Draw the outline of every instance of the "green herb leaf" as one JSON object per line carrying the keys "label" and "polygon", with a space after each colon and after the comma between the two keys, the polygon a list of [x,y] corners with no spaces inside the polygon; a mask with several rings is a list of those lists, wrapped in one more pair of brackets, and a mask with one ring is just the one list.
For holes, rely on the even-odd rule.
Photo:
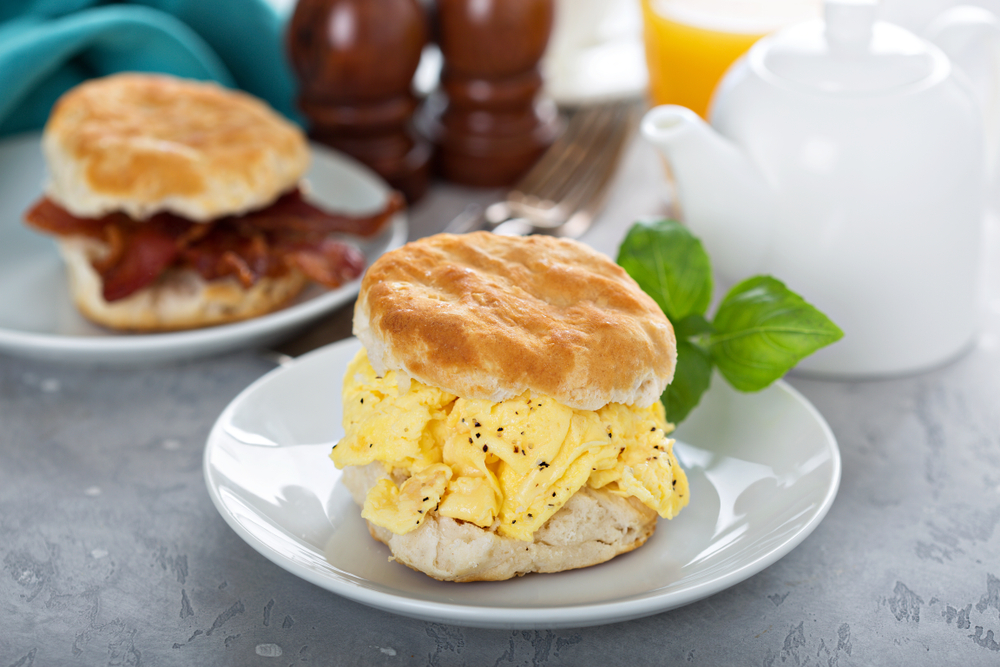
{"label": "green herb leaf", "polygon": [[713,321],[715,331],[709,338],[710,353],[720,371],[730,384],[740,391],[757,391],[766,387],[782,376],[800,360],[817,350],[842,338],[843,332],[823,314],[778,280],[769,276],[757,276],[739,283],[724,298]]}
{"label": "green herb leaf", "polygon": [[715,331],[711,324],[707,321],[703,315],[692,314],[678,321],[672,322],[674,329],[675,335],[678,340],[686,339]]}
{"label": "green herb leaf", "polygon": [[677,349],[678,356],[673,381],[667,387],[661,397],[661,401],[665,407],[667,420],[675,424],[680,423],[699,402],[702,395],[709,387],[712,373],[712,361],[707,351],[695,344],[684,340],[678,340]]}
{"label": "green herb leaf", "polygon": [[691,315],[704,315],[710,302],[712,293],[712,276],[709,258],[702,245],[684,226],[674,220],[641,220],[634,224],[621,245],[617,261],[656,302],[672,322],[678,322]]}

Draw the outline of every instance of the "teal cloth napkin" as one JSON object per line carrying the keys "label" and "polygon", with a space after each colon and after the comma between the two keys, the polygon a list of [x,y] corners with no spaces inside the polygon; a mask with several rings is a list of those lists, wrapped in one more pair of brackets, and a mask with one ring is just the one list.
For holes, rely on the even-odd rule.
{"label": "teal cloth napkin", "polygon": [[274,108],[294,120],[301,120],[294,106],[295,83],[287,60],[284,39],[285,18],[266,0],[142,0],[124,3],[113,3],[100,0],[1,0],[0,5],[0,136],[42,127],[54,102],[62,93],[86,79],[122,71],[152,71],[205,80],[213,80],[230,87],[239,87],[269,102]]}

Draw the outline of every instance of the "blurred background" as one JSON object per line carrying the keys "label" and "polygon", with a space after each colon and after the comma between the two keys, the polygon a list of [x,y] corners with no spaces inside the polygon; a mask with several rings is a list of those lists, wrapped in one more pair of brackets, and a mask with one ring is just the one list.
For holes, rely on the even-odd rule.
{"label": "blurred background", "polygon": [[[764,34],[757,26],[774,29],[795,21],[820,16],[822,0],[692,0],[676,3],[659,0],[556,0],[556,19],[542,64],[547,92],[556,99],[568,104],[633,94],[648,91],[650,68],[657,69],[657,63],[651,63],[643,42],[644,18],[647,32],[662,31],[670,19],[661,10],[673,4],[698,10],[711,22],[713,15],[719,26],[732,28],[735,23],[743,34],[730,45],[719,39],[715,44],[719,52],[717,61],[722,68]],[[978,6],[1000,14],[1000,0],[880,0],[880,18],[920,33],[944,10],[959,5]],[[440,49],[432,45],[427,48],[415,81],[419,91],[428,92],[436,85],[441,63]],[[297,0],[266,0],[283,16],[289,16],[294,9]],[[739,26],[739,14],[743,15],[745,25]],[[427,6],[434,0],[421,0]],[[710,87],[709,81],[701,86]]]}

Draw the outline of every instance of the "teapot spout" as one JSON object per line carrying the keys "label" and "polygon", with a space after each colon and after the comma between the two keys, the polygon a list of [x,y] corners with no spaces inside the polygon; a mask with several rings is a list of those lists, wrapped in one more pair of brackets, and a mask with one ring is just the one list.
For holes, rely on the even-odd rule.
{"label": "teapot spout", "polygon": [[735,144],[718,133],[690,109],[674,105],[654,107],[644,117],[641,126],[642,135],[658,150],[667,162],[681,219],[702,241],[716,269],[725,279],[736,281],[757,273],[769,245],[777,209],[776,198],[761,172]]}

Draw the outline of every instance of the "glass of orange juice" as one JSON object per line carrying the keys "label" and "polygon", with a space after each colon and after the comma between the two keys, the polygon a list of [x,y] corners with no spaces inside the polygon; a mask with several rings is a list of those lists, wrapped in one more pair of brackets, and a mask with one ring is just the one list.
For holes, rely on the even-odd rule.
{"label": "glass of orange juice", "polygon": [[822,0],[642,0],[644,38],[649,75],[650,97],[654,104],[678,104],[689,108],[706,118],[714,89],[726,70],[761,37],[787,25],[821,16]]}

